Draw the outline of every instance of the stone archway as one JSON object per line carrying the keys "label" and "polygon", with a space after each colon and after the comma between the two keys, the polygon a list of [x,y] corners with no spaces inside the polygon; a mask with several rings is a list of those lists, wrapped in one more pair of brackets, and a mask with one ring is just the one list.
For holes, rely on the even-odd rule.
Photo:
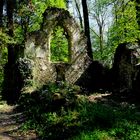
{"label": "stone archway", "polygon": [[[43,22],[40,30],[32,33],[27,37],[27,40],[25,46],[25,56],[33,61],[34,68],[33,69],[33,80],[42,85],[49,81],[64,80],[67,82],[72,84],[76,82],[88,67],[90,65],[91,61],[87,54],[87,42],[86,38],[83,33],[80,29],[78,25],[69,13],[69,12],[63,9],[53,8],[49,8],[48,10],[47,8],[43,15]],[[50,47],[51,35],[53,30],[56,26],[60,26],[64,29],[66,37],[67,37],[69,46],[69,62],[67,63],[52,63],[50,60]]]}

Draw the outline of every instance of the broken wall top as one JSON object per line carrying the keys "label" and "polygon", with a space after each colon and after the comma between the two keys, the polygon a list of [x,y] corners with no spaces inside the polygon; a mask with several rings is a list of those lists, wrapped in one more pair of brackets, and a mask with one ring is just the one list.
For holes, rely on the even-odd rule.
{"label": "broken wall top", "polygon": [[[56,81],[57,78],[59,74],[57,70],[59,65],[51,62],[50,58],[51,56],[51,45],[50,47],[51,38],[53,31],[56,26],[60,26],[64,29],[65,35],[68,41],[69,59],[68,64],[64,66],[63,70],[65,73],[63,72],[63,76],[65,80],[69,83],[75,83],[80,77],[85,70],[89,65],[91,61],[87,54],[87,40],[85,36],[84,37],[84,33],[80,28],[74,19],[67,10],[56,8],[47,8],[43,15],[43,21],[41,25],[41,30],[30,33],[25,44],[25,52],[24,50],[25,57],[32,59],[34,62],[34,68],[33,73],[34,80],[39,82],[40,83],[43,81]],[[62,67],[63,63],[61,66]]]}

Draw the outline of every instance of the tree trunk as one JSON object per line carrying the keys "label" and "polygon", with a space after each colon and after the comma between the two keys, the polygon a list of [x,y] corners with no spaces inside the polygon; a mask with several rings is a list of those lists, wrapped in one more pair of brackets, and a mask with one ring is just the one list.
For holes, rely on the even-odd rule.
{"label": "tree trunk", "polygon": [[65,0],[66,4],[66,8],[69,9],[69,0]]}
{"label": "tree trunk", "polygon": [[103,28],[100,24],[99,29],[99,35],[100,45],[100,49],[101,55],[102,57],[103,51]]}
{"label": "tree trunk", "polygon": [[136,13],[137,21],[140,29],[140,0],[136,0]]}
{"label": "tree trunk", "polygon": [[77,0],[74,0],[75,2],[76,7],[78,14],[79,19],[81,28],[83,29],[83,23],[81,14],[79,6]]}
{"label": "tree trunk", "polygon": [[[140,31],[140,0],[136,0],[136,17],[139,29]],[[140,45],[140,38],[138,38],[138,42]]]}
{"label": "tree trunk", "polygon": [[7,24],[9,31],[9,35],[12,36],[13,36],[13,14],[14,8],[14,4],[13,0],[7,0],[7,14],[8,22],[8,26]]}
{"label": "tree trunk", "polygon": [[[15,4],[13,0],[7,0],[7,14],[8,22],[7,26],[9,30],[9,36],[13,37],[13,16],[14,8]],[[13,45],[9,44],[11,45],[8,45],[8,65],[11,66],[12,66],[15,60],[14,59],[14,55],[15,57],[14,53],[14,49]]]}
{"label": "tree trunk", "polygon": [[85,34],[87,38],[87,52],[90,58],[93,59],[92,50],[91,42],[90,37],[90,32],[89,21],[88,12],[87,1],[86,0],[82,0],[83,13],[84,19],[84,24]]}
{"label": "tree trunk", "polygon": [[3,24],[2,20],[3,16],[3,9],[4,1],[2,0],[0,0],[0,26],[1,28]]}

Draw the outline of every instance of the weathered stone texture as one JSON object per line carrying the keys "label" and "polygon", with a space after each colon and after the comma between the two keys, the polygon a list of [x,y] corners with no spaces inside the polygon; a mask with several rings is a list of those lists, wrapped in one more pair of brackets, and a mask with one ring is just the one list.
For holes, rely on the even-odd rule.
{"label": "weathered stone texture", "polygon": [[136,88],[139,88],[135,84],[140,82],[139,77],[140,69],[139,65],[140,59],[140,46],[138,44],[126,43],[122,43],[124,44],[120,44],[116,50],[116,52],[114,58],[114,63],[112,71],[113,71],[114,82],[114,86],[116,90],[117,88],[119,92],[130,92],[135,91]]}
{"label": "weathered stone texture", "polygon": [[89,58],[86,53],[82,52],[84,53],[82,53],[77,57],[75,61],[73,61],[73,62],[69,67],[66,72],[66,76],[64,77],[66,77],[66,81],[71,84],[75,83],[81,76],[91,63],[91,60],[90,62]]}
{"label": "weathered stone texture", "polygon": [[[25,52],[24,50],[25,57],[32,59],[34,61],[33,76],[33,80],[37,83],[41,85],[42,85],[50,81],[52,81],[52,82],[61,80],[71,84],[75,83],[80,77],[90,64],[91,62],[87,54],[87,42],[86,38],[83,33],[80,29],[78,25],[69,13],[69,12],[63,9],[54,8],[50,8],[45,11],[43,15],[43,22],[39,31],[36,31],[32,33],[30,33],[25,44]],[[63,28],[65,32],[65,35],[68,41],[69,58],[69,62],[67,64],[61,63],[52,63],[50,60],[50,56],[51,54],[50,49],[51,45],[50,47],[51,36],[53,31],[56,26],[59,26]]]}
{"label": "weathered stone texture", "polygon": [[96,61],[92,61],[91,63],[82,74],[78,80],[77,80],[76,84],[82,87],[84,90],[92,92],[95,91],[99,91],[100,89],[100,93],[102,91],[111,89],[111,78],[110,73],[111,73],[109,68],[104,66],[100,62]]}

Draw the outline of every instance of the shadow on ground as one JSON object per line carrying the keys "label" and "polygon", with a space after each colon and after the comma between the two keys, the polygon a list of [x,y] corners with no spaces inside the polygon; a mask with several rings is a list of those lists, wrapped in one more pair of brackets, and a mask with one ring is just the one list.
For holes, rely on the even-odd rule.
{"label": "shadow on ground", "polygon": [[7,103],[1,101],[0,104],[0,140],[37,140],[37,138],[35,132],[30,132],[25,134],[21,133],[20,128],[22,124],[23,122],[24,124],[25,118],[25,117],[23,113],[19,112],[17,112],[15,108],[17,107],[15,106],[10,106],[6,104]]}

